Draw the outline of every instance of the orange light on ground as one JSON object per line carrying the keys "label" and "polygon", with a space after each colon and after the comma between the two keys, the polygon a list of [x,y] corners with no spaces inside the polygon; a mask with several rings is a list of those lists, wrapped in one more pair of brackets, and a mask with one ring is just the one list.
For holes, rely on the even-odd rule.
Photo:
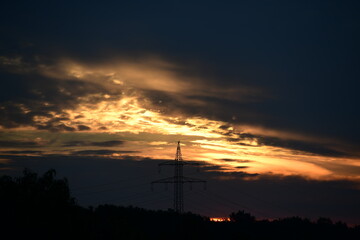
{"label": "orange light on ground", "polygon": [[226,217],[222,217],[224,218],[210,218],[210,221],[215,222],[229,222],[230,220],[230,218]]}

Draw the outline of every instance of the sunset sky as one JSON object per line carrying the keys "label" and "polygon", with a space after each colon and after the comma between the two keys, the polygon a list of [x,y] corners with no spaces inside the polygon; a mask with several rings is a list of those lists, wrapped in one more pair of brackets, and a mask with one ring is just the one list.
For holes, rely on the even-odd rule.
{"label": "sunset sky", "polygon": [[185,210],[214,217],[225,217],[232,211],[243,209],[260,218],[273,218],[296,215],[313,219],[322,216],[360,225],[360,94],[360,1],[270,1],[261,0],[232,2],[210,1],[117,1],[111,2],[89,1],[13,1],[0,5],[0,173],[18,176],[25,167],[41,173],[50,168],[56,168],[59,177],[67,177],[74,195],[83,206],[105,203],[138,206],[153,209],[172,208],[172,187],[156,186],[152,193],[149,182],[173,175],[171,167],[158,170],[157,165],[163,161],[174,159],[177,141],[181,141],[184,160],[200,162],[200,168],[188,167],[184,173],[188,176],[207,180],[207,191],[201,185],[185,186]]}

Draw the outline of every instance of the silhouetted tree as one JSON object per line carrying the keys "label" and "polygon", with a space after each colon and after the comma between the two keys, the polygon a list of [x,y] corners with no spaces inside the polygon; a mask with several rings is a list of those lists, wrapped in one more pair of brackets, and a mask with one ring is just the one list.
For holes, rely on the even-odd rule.
{"label": "silhouetted tree", "polygon": [[[0,201],[1,223],[5,230],[13,233],[10,234],[20,237],[27,234],[35,234],[40,238],[60,238],[69,228],[64,226],[71,226],[71,214],[76,206],[74,198],[71,197],[67,179],[55,179],[56,171],[52,169],[46,172],[41,177],[28,169],[24,169],[23,176],[14,178],[7,176],[0,177]],[[58,232],[58,236],[53,235]],[[18,231],[20,229],[23,231]]]}
{"label": "silhouetted tree", "polygon": [[208,218],[190,213],[179,214],[172,210],[164,211],[153,211],[131,206],[127,207],[110,205],[104,205],[86,208],[78,206],[71,196],[67,179],[56,179],[56,170],[50,169],[41,176],[25,168],[21,177],[0,176],[0,239],[7,239],[102,239],[237,239],[287,239],[304,239],[309,240],[314,239],[360,239],[360,226],[349,228],[345,223],[339,222],[334,224],[329,218],[320,218],[315,222],[298,217],[292,217],[274,220],[265,220],[257,221],[254,216],[241,210],[230,214],[231,222],[211,223]]}
{"label": "silhouetted tree", "polygon": [[230,220],[233,222],[245,224],[251,224],[255,222],[255,217],[250,214],[245,212],[242,210],[240,211],[239,209],[239,211],[235,213],[231,213],[230,216]]}

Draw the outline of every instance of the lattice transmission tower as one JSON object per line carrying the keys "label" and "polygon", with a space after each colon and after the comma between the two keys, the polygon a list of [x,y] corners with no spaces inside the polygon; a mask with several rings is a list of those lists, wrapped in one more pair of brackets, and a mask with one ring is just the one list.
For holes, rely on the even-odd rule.
{"label": "lattice transmission tower", "polygon": [[181,151],[180,145],[180,141],[178,141],[176,154],[175,159],[174,161],[170,161],[164,162],[159,164],[159,167],[166,165],[174,166],[174,176],[158,180],[151,182],[151,184],[163,183],[164,184],[173,183],[174,188],[174,192],[173,207],[176,212],[181,213],[184,211],[184,205],[183,184],[186,183],[204,183],[204,188],[206,188],[206,181],[199,179],[192,178],[186,177],[183,176],[183,166],[186,165],[199,165],[199,163],[183,161]]}

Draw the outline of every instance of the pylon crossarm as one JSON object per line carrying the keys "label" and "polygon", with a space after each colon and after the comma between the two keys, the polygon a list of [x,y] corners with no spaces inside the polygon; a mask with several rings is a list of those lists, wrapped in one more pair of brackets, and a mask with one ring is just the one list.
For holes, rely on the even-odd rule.
{"label": "pylon crossarm", "polygon": [[200,163],[196,162],[182,161],[183,165],[200,165]]}
{"label": "pylon crossarm", "polygon": [[159,163],[158,166],[169,165],[174,165],[173,161],[174,162],[172,159],[171,161],[167,161],[162,163]]}
{"label": "pylon crossarm", "polygon": [[159,166],[168,165],[200,165],[200,163],[194,162],[182,161],[174,162],[172,159],[171,161],[163,162],[165,163],[160,163]]}
{"label": "pylon crossarm", "polygon": [[158,180],[151,182],[152,184],[157,183],[174,183],[175,179],[174,181],[174,177],[168,177],[170,178],[166,178]]}
{"label": "pylon crossarm", "polygon": [[206,183],[206,181],[200,179],[185,177],[183,177],[182,180],[183,183],[188,182],[201,182]]}

